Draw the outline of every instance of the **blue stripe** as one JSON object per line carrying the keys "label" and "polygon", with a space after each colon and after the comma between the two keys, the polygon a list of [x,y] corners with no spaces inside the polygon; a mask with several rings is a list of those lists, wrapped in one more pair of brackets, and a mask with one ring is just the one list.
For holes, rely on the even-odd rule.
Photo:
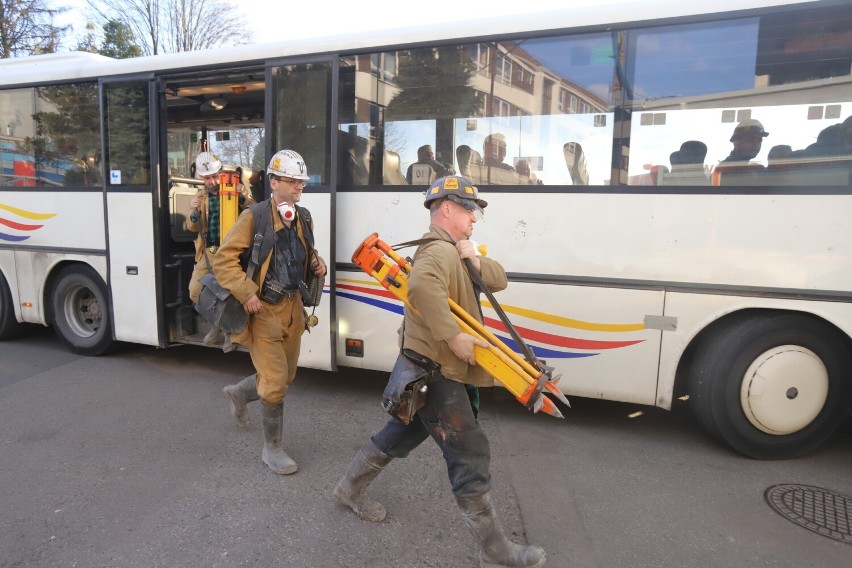
{"label": "blue stripe", "polygon": [[19,242],[30,238],[30,235],[23,236],[13,235],[9,235],[4,233],[0,233],[0,240],[15,242]]}

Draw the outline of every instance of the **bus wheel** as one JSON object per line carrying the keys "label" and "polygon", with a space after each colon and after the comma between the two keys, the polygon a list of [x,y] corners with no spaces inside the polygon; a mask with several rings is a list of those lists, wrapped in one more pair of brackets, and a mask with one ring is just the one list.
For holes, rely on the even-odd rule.
{"label": "bus wheel", "polygon": [[60,270],[56,277],[51,296],[52,310],[52,324],[61,341],[76,353],[84,355],[101,355],[111,347],[113,340],[111,331],[109,306],[105,285],[97,273],[88,266],[69,266]]}
{"label": "bus wheel", "polygon": [[803,314],[782,313],[756,315],[745,313],[733,316],[698,348],[689,377],[690,404],[695,415],[704,428],[742,454],[759,459],[784,459],[801,455],[817,447],[832,434],[844,418],[850,395],[852,363],[848,347],[841,335],[816,319]]}
{"label": "bus wheel", "polygon": [[12,339],[20,335],[23,325],[16,320],[12,298],[10,289],[4,275],[0,272],[0,340]]}

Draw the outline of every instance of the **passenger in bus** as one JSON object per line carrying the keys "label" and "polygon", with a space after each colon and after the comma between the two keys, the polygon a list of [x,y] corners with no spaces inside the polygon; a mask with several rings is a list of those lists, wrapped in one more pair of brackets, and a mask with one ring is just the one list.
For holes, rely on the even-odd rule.
{"label": "passenger in bus", "polygon": [[[326,262],[313,250],[314,227],[308,210],[297,205],[309,176],[303,158],[293,150],[281,150],[272,157],[266,172],[271,191],[269,199],[249,209],[239,217],[214,257],[213,268],[219,283],[241,302],[250,319],[245,329],[232,337],[233,342],[247,347],[256,372],[234,385],[226,386],[223,391],[233,416],[241,427],[246,425],[246,405],[260,398],[263,434],[262,461],[276,474],[286,475],[297,472],[297,463],[283,450],[283,401],[295,377],[300,353],[301,338],[307,327],[308,316],[303,305],[301,290],[309,271],[323,279],[327,272]],[[254,242],[254,216],[256,212],[269,216],[274,237],[271,251],[249,279],[241,262],[241,257],[252,253]]]}
{"label": "passenger in bus", "polygon": [[752,119],[747,119],[740,122],[735,128],[730,140],[733,144],[733,148],[729,156],[722,160],[720,166],[746,167],[750,169],[762,169],[762,165],[751,162],[760,152],[762,145],[763,138],[769,136],[769,133],[765,131],[763,126],[759,121]]}
{"label": "passenger in bus", "polygon": [[487,205],[471,182],[459,175],[437,179],[429,188],[424,204],[430,211],[430,225],[415,255],[408,283],[408,297],[411,307],[404,308],[404,321],[400,331],[400,345],[423,363],[434,368],[427,382],[428,393],[424,404],[407,424],[394,415],[357,453],[333,492],[335,498],[364,520],[381,523],[386,517],[385,506],[365,494],[366,488],[394,458],[404,458],[430,436],[439,445],[446,463],[452,492],[468,526],[481,547],[480,560],[483,566],[536,567],[545,565],[545,553],[540,547],[519,545],[509,540],[503,531],[490,495],[491,486],[489,441],[477,420],[479,405],[479,387],[493,386],[493,381],[476,362],[474,346],[486,347],[485,342],[461,331],[450,310],[448,297],[481,322],[482,318],[476,291],[465,266],[465,261],[481,274],[483,282],[493,291],[503,290],[508,284],[506,272],[498,262],[480,255],[470,238],[475,224]]}
{"label": "passenger in bus", "polygon": [[407,168],[406,178],[409,185],[427,185],[432,183],[436,179],[452,173],[452,169],[437,161],[431,145],[424,145],[417,149],[418,160]]}
{"label": "passenger in bus", "polygon": [[818,133],[816,142],[808,146],[803,153],[805,157],[828,157],[841,156],[847,154],[846,130],[842,122],[828,126]]}
{"label": "passenger in bus", "polygon": [[[194,173],[204,181],[204,185],[190,201],[190,213],[185,225],[187,230],[198,233],[195,243],[195,264],[189,286],[189,295],[192,302],[197,304],[202,287],[199,280],[209,272],[208,268],[219,248],[221,240],[219,220],[219,198],[220,176],[223,166],[217,156],[210,152],[200,152],[196,159]],[[240,184],[239,208],[240,212],[254,201]],[[214,327],[204,338],[204,344],[212,345],[222,333],[220,329]],[[227,353],[235,348],[226,333],[223,348]]]}
{"label": "passenger in bus", "polygon": [[769,149],[767,156],[767,168],[776,168],[790,164],[790,160],[794,158],[792,147],[789,145],[776,145]]}
{"label": "passenger in bus", "polygon": [[483,164],[485,167],[502,169],[510,171],[516,171],[512,166],[504,162],[507,152],[507,146],[505,136],[499,133],[487,135],[483,143]]}

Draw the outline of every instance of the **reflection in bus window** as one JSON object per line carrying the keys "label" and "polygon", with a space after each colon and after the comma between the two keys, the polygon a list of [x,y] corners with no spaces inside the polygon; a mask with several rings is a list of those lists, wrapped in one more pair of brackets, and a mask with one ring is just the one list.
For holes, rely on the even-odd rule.
{"label": "reflection in bus window", "polygon": [[[840,7],[803,13],[793,21],[781,15],[713,23],[651,28],[632,31],[627,42],[626,81],[624,90],[632,108],[628,177],[630,185],[716,185],[809,186],[849,184],[852,173],[852,157],[843,125],[852,112],[852,57],[841,40],[852,26],[852,13]],[[687,172],[678,162],[683,141],[700,142],[707,150],[702,164],[693,163]]]}
{"label": "reflection in bus window", "polygon": [[33,104],[33,89],[26,88],[0,91],[0,147],[0,186],[27,187],[32,187],[36,185],[34,148],[30,142],[35,136],[35,125],[32,117],[34,113]]}
{"label": "reflection in bus window", "polygon": [[523,185],[580,185],[609,183],[614,122],[608,100],[613,74],[612,42],[609,34],[592,34],[577,37],[458,45],[343,58],[340,67],[355,70],[352,89],[341,89],[339,177],[344,185],[384,184],[395,185],[408,184],[407,173],[419,160],[417,150],[429,145],[439,167],[431,167],[431,171],[457,172],[480,184]]}
{"label": "reflection in bus window", "polygon": [[23,187],[87,187],[101,185],[100,124],[96,82],[57,85],[32,89],[16,89],[0,92],[0,122],[4,126],[0,136],[0,185]]}

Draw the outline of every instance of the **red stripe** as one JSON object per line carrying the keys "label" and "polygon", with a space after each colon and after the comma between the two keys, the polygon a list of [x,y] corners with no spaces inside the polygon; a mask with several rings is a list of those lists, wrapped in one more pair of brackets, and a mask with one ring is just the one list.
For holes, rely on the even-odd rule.
{"label": "red stripe", "polygon": [[[606,341],[582,339],[555,335],[518,326],[514,326],[520,335],[525,339],[539,342],[545,344],[568,348],[592,350],[621,348],[639,343],[645,340],[617,341]],[[489,327],[507,333],[508,331],[501,321],[491,318],[484,318],[485,324]]]}
{"label": "red stripe", "polygon": [[[524,339],[550,345],[573,349],[595,350],[620,348],[643,342],[645,340],[613,341],[590,340],[556,335],[517,326],[513,326]],[[384,289],[344,284],[337,284],[338,288],[391,299],[397,300],[396,296]],[[508,334],[506,327],[498,320],[491,318],[485,318],[484,323],[489,327]]]}
{"label": "red stripe", "polygon": [[42,225],[32,225],[24,224],[12,221],[6,219],[0,218],[0,224],[5,225],[11,228],[21,230],[35,230],[44,226]]}

